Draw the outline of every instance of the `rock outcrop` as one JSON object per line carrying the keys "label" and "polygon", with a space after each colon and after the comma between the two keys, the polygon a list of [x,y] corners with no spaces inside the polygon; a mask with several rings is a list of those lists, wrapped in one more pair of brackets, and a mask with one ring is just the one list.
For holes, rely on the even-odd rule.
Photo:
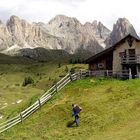
{"label": "rock outcrop", "polygon": [[125,18],[119,18],[116,23],[115,25],[114,23],[113,29],[110,35],[106,40],[105,42],[107,47],[109,47],[113,45],[124,37],[129,34],[133,34],[132,35],[137,37],[137,34],[132,24]]}
{"label": "rock outcrop", "polygon": [[9,21],[8,19],[7,26],[8,30],[11,35],[13,43],[21,47],[22,48],[33,48],[40,47],[48,49],[58,49],[59,43],[61,42],[58,37],[57,39],[55,36],[52,36],[46,32],[45,32],[43,28],[41,28],[40,24],[35,23],[31,24],[30,25],[27,21],[17,18],[19,17],[13,16],[12,15]]}
{"label": "rock outcrop", "polygon": [[[95,54],[103,50],[103,48],[111,46],[119,40],[129,33],[134,34],[132,35],[137,36],[135,30],[128,20],[124,18],[120,18],[114,26],[112,32],[108,29],[100,22],[95,21],[92,23],[87,22],[83,25],[75,18],[68,17],[63,15],[58,15],[47,23],[29,23],[26,21],[16,16],[11,16],[6,25],[4,24],[0,21],[0,52],[12,55],[27,56],[31,58],[36,57],[40,57],[43,53],[44,55],[43,51],[44,49],[51,50],[63,50],[71,54],[82,52],[85,50],[85,52],[89,52],[93,54]],[[46,51],[45,56],[49,53]],[[39,48],[44,48],[42,49],[37,49]]]}
{"label": "rock outcrop", "polygon": [[[7,54],[14,55],[22,55],[21,51],[20,50],[29,50],[25,48],[33,49],[36,48],[41,48],[57,50],[64,50],[68,52],[69,53],[74,53],[78,50],[83,49],[96,53],[102,50],[103,49],[102,47],[94,37],[91,37],[89,33],[85,33],[83,29],[84,26],[75,18],[71,18],[63,15],[59,15],[54,18],[48,23],[47,24],[43,23],[33,23],[31,24],[24,20],[16,16],[11,16],[6,25],[5,25],[1,23],[0,26],[0,50]],[[32,52],[38,52],[36,51],[29,51]],[[27,54],[29,54],[28,51]],[[25,55],[25,51],[24,52]]]}
{"label": "rock outcrop", "polygon": [[111,31],[107,28],[100,22],[98,23],[97,21],[93,21],[93,23],[86,22],[84,25],[83,29],[85,32],[85,34],[89,34],[89,35],[97,40],[100,45],[104,48],[106,47],[105,41],[108,37],[110,35]]}
{"label": "rock outcrop", "polygon": [[2,51],[9,48],[9,47],[13,45],[12,37],[7,28],[6,25],[4,25],[1,21],[0,24],[0,51]]}
{"label": "rock outcrop", "polygon": [[48,23],[45,27],[48,32],[48,33],[52,35],[60,38],[64,41],[65,45],[63,49],[64,49],[70,53],[75,53],[77,50],[82,49],[88,50],[96,53],[102,50],[102,48],[101,46],[95,38],[96,37],[91,36],[90,33],[86,32],[85,34],[84,26],[75,18],[71,18],[63,15],[58,15]]}

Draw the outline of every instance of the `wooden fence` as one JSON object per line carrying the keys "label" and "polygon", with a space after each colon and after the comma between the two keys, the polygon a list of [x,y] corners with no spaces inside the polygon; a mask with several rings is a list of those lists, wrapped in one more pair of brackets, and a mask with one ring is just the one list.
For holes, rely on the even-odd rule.
{"label": "wooden fence", "polygon": [[10,128],[13,126],[14,126],[19,123],[22,122],[32,114],[35,112],[44,104],[50,99],[61,89],[71,81],[72,81],[74,76],[76,75],[74,74],[68,74],[53,86],[46,92],[34,103],[29,107],[23,111],[13,118],[6,121],[0,124],[0,133],[1,133]]}
{"label": "wooden fence", "polygon": [[[21,122],[22,122],[32,114],[35,112],[43,105],[49,100],[60,90],[66,85],[70,82],[76,80],[77,80],[83,77],[94,76],[109,76],[107,77],[113,76],[113,72],[111,71],[93,71],[95,72],[91,71],[82,71],[72,74],[68,74],[53,86],[46,92],[34,103],[29,107],[21,112],[21,113],[13,118],[10,119],[0,124],[0,133],[1,133],[12,127]],[[117,74],[121,74],[119,75],[122,76],[122,73],[126,74],[123,72],[121,72]],[[126,73],[127,75],[128,77],[128,73]]]}
{"label": "wooden fence", "polygon": [[128,70],[118,71],[106,70],[102,70],[92,71],[86,70],[88,71],[80,71],[79,75],[81,76],[79,77],[90,77],[88,76],[93,77],[111,77],[123,79],[129,79],[130,75],[130,74]]}

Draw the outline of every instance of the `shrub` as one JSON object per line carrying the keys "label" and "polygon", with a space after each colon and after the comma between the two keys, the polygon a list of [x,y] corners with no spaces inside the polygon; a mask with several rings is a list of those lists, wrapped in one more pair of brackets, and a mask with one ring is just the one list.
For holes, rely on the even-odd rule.
{"label": "shrub", "polygon": [[61,67],[61,63],[59,63],[58,66],[59,69]]}
{"label": "shrub", "polygon": [[75,68],[71,68],[70,72],[73,74],[74,72],[75,74]]}
{"label": "shrub", "polygon": [[33,81],[32,77],[28,76],[27,78],[26,76],[23,82],[22,86],[25,86],[29,84],[33,84],[34,83],[34,79]]}
{"label": "shrub", "polygon": [[69,69],[68,70],[68,66],[65,67],[65,72],[68,73]]}

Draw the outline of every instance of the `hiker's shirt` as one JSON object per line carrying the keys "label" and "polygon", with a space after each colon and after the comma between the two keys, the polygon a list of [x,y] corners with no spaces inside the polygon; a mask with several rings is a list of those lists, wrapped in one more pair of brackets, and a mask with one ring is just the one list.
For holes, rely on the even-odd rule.
{"label": "hiker's shirt", "polygon": [[74,116],[78,116],[79,112],[80,112],[80,108],[77,106],[73,108]]}

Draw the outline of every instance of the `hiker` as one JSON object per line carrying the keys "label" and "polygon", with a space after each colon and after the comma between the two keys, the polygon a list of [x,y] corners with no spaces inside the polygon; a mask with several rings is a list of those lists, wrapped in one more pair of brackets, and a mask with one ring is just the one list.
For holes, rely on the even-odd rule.
{"label": "hiker", "polygon": [[72,105],[73,109],[72,107],[72,116],[76,117],[75,118],[74,122],[76,123],[76,126],[79,126],[78,120],[79,118],[79,114],[82,109],[80,106],[73,104]]}

